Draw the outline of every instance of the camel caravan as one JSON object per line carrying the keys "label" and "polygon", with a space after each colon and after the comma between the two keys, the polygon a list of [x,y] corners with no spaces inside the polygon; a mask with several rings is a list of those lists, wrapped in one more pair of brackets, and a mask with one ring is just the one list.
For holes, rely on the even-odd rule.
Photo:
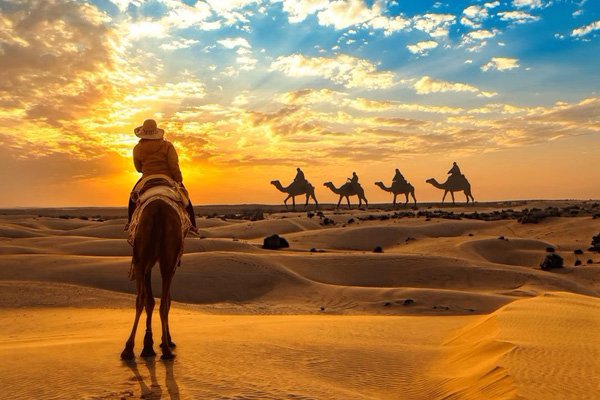
{"label": "camel caravan", "polygon": [[[454,192],[458,192],[462,191],[465,195],[467,204],[475,202],[471,192],[471,186],[467,179],[461,172],[456,162],[454,162],[452,167],[448,172],[449,176],[444,183],[440,183],[434,178],[427,179],[426,182],[439,189],[444,190],[442,201],[443,204],[449,192],[452,198],[452,203],[455,204],[455,199]],[[307,208],[310,199],[312,198],[318,209],[318,204],[315,194],[315,187],[307,181],[302,170],[297,167],[297,174],[290,186],[284,187],[279,180],[274,180],[270,182],[280,191],[288,195],[284,200],[285,207],[288,208],[287,200],[292,199],[292,209],[295,210],[295,197],[304,195],[306,199],[304,208]],[[358,207],[361,208],[363,201],[367,209],[368,203],[363,187],[360,185],[358,175],[354,171],[352,177],[350,178],[338,188],[331,181],[322,184],[340,197],[335,209],[340,207],[341,202],[345,198],[349,209],[351,209],[350,197],[358,196]],[[414,186],[407,181],[402,174],[397,168],[391,184],[388,188],[382,181],[375,182],[376,186],[385,191],[393,194],[393,206],[397,207],[397,195],[405,195],[404,205],[406,208],[410,200],[409,196],[412,197],[413,205],[416,206],[417,202]]]}

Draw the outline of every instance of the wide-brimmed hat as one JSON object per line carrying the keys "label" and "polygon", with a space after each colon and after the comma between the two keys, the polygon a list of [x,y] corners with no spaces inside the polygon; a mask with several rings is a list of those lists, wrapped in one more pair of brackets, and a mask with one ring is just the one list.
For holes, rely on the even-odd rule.
{"label": "wide-brimmed hat", "polygon": [[143,125],[134,129],[134,132],[136,136],[142,139],[161,139],[164,135],[164,130],[157,127],[156,121],[152,119],[149,119],[144,121]]}

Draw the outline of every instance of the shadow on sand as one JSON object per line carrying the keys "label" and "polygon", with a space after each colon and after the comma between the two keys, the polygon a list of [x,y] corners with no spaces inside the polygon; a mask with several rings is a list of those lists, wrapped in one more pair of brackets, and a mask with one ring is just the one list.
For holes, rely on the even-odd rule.
{"label": "shadow on sand", "polygon": [[[123,363],[132,371],[134,375],[132,379],[138,382],[140,387],[140,398],[153,400],[158,399],[180,400],[179,388],[174,376],[174,360],[156,362],[154,358],[148,358],[138,364],[134,361],[124,361]],[[159,369],[162,370],[161,366],[164,366],[164,384],[167,394],[163,393],[163,388],[159,382],[157,376],[157,363]],[[148,372],[148,376],[144,376],[140,371],[139,366],[145,366]]]}

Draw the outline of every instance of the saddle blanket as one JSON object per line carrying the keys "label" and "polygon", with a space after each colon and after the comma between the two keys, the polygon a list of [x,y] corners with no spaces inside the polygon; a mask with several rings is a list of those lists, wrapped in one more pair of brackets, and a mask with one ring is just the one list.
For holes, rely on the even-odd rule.
{"label": "saddle blanket", "polygon": [[[134,241],[141,216],[145,208],[154,201],[163,201],[176,211],[181,221],[182,240],[180,248],[180,253],[177,260],[177,266],[179,266],[183,252],[185,238],[191,226],[191,223],[188,215],[182,207],[180,202],[173,200],[171,197],[156,193],[151,197],[146,197],[143,203],[139,204],[133,214],[128,231],[128,242],[133,248],[134,244]],[[134,264],[135,260],[132,257],[132,262],[129,271],[129,276],[131,280],[135,280],[134,271]],[[161,187],[156,187],[148,190],[144,195],[154,189],[161,189]],[[159,193],[161,191],[154,191]]]}

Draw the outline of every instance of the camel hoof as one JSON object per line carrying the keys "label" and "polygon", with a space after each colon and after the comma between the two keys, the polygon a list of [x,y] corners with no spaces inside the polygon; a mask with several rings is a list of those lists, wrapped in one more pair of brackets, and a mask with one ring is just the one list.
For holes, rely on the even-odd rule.
{"label": "camel hoof", "polygon": [[126,348],[125,348],[121,354],[121,359],[124,360],[129,361],[134,359],[135,357],[133,350],[134,349]]}
{"label": "camel hoof", "polygon": [[[171,348],[176,348],[176,344],[173,342],[169,342],[168,347]],[[161,350],[162,348],[163,350],[165,346],[162,342],[160,345]]]}
{"label": "camel hoof", "polygon": [[175,354],[171,353],[163,353],[161,357],[161,360],[173,360],[175,358]]}
{"label": "camel hoof", "polygon": [[151,347],[149,348],[144,348],[140,355],[140,356],[145,358],[148,357],[152,357],[156,356],[156,352]]}

